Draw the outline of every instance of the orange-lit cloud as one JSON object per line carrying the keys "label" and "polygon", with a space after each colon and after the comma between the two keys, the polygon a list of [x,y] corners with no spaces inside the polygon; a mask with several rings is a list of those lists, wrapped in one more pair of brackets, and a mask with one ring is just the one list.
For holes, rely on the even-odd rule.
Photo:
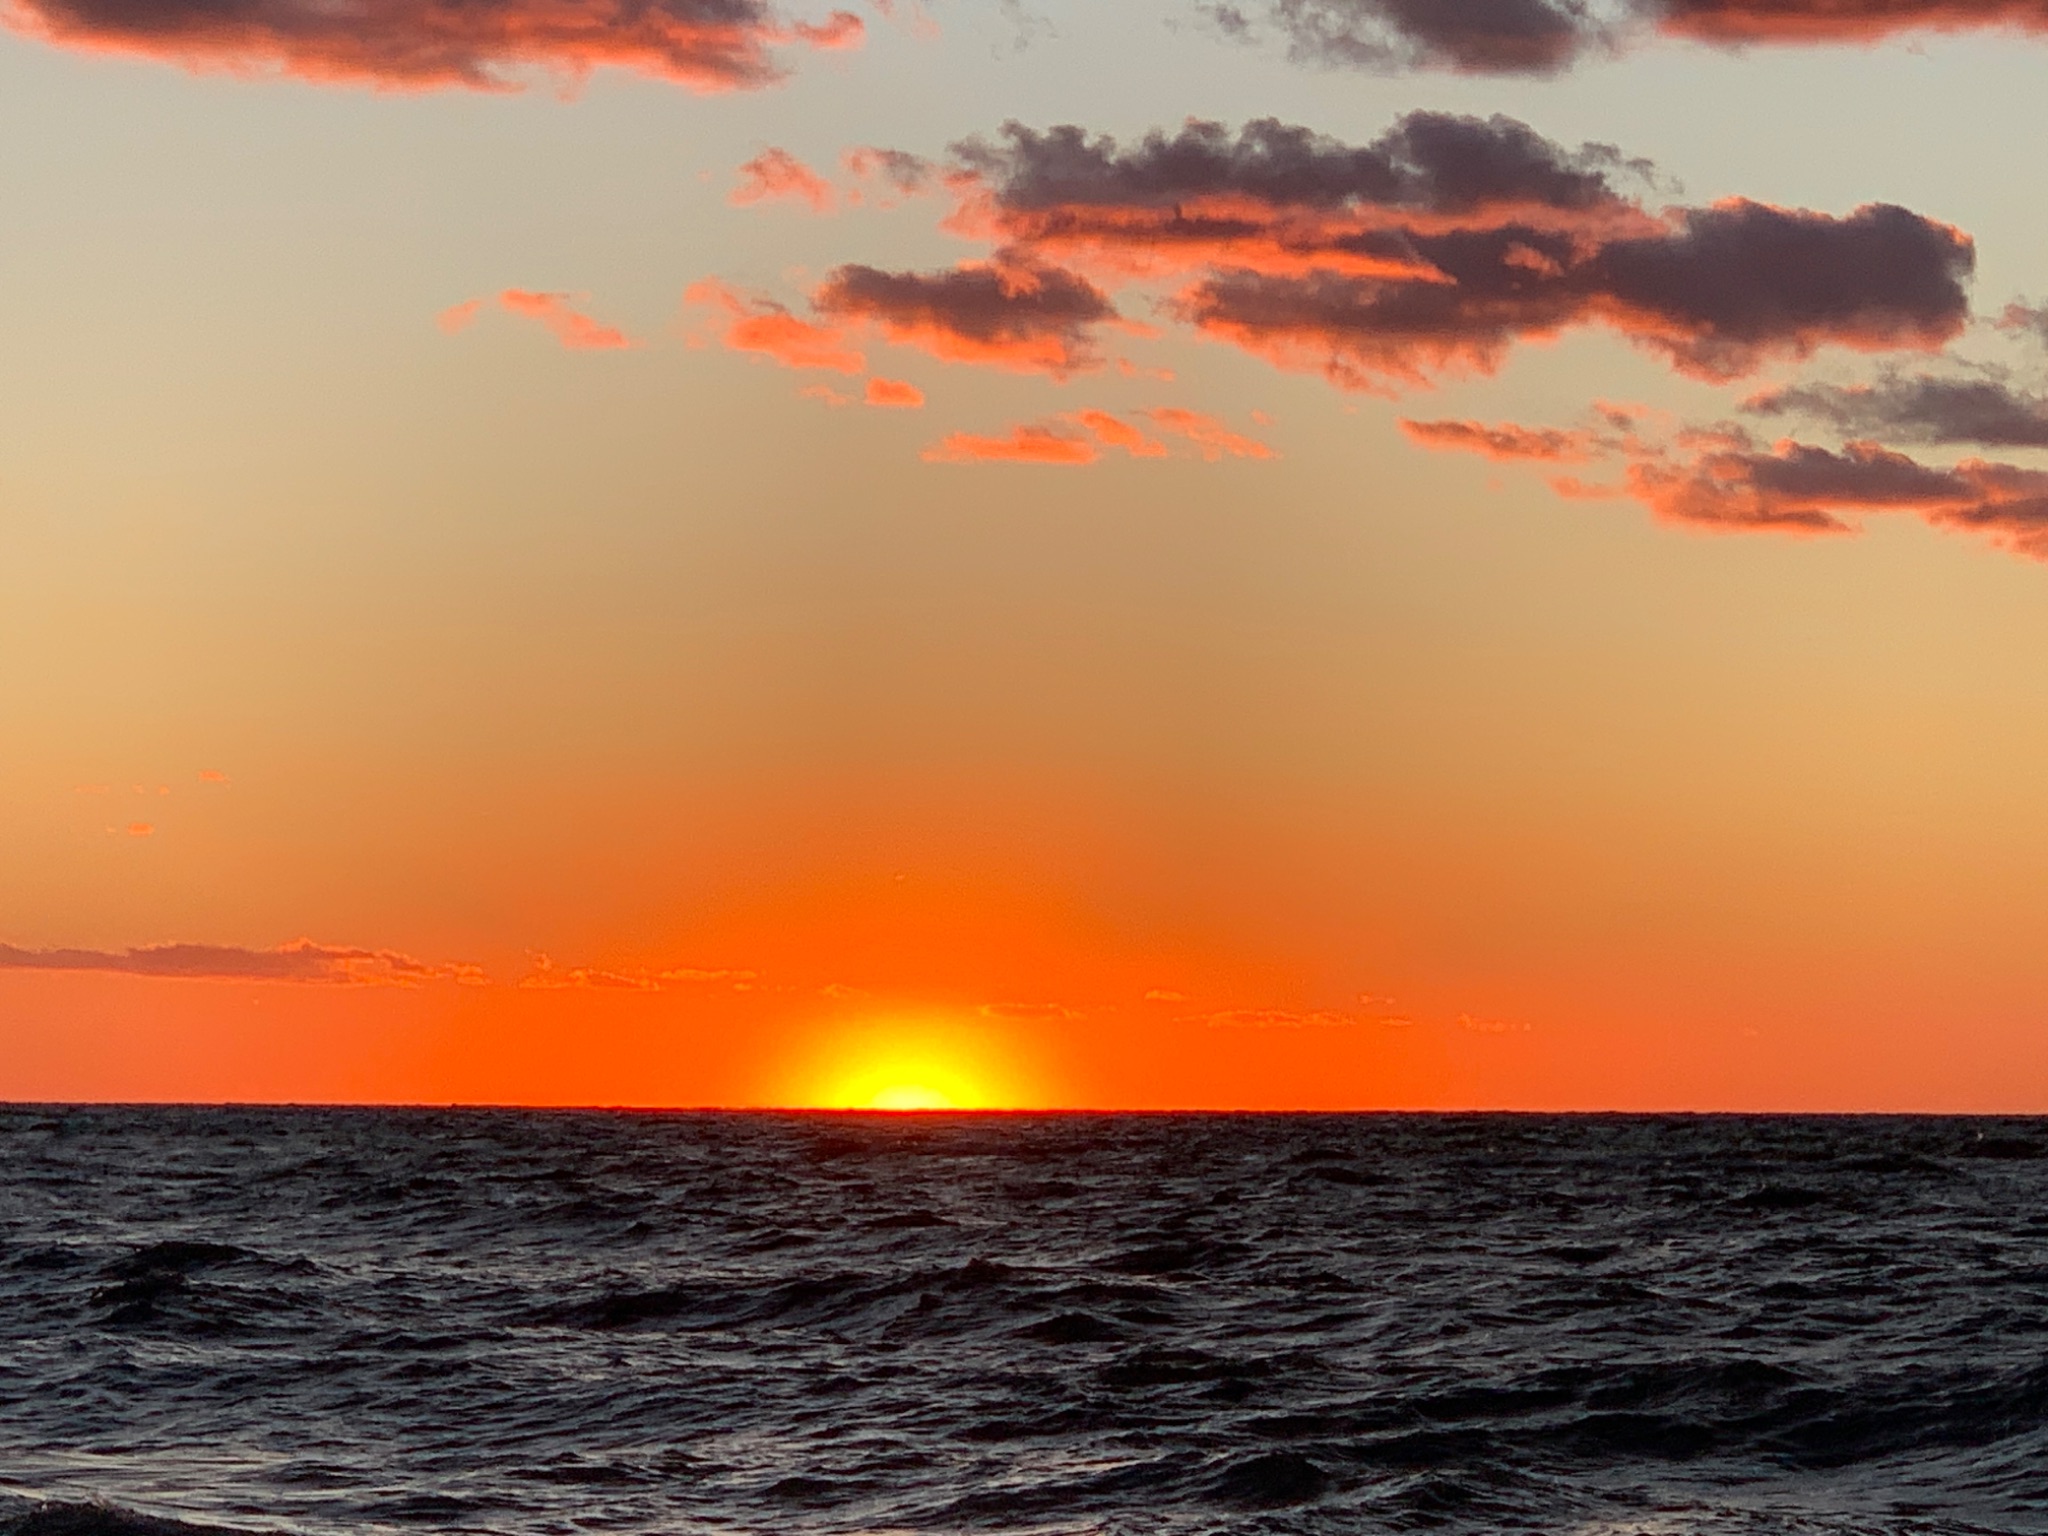
{"label": "orange-lit cloud", "polygon": [[573,308],[569,294],[506,289],[496,297],[500,307],[511,313],[539,322],[552,332],[563,347],[569,350],[616,350],[631,348],[635,343],[617,328],[601,323]]}
{"label": "orange-lit cloud", "polygon": [[448,4],[441,0],[253,0],[226,8],[199,0],[15,0],[2,14],[13,29],[59,46],[143,56],[193,69],[249,74],[275,73],[311,81],[397,90],[459,89],[517,91],[535,74],[577,80],[602,67],[628,69],[707,92],[761,87],[782,77],[771,50],[792,43],[825,50],[858,46],[864,31],[858,15],[838,10],[819,23],[781,21],[763,0],[660,0],[644,5],[612,0],[494,0],[485,4]]}
{"label": "orange-lit cloud", "polygon": [[1416,0],[1261,0],[1219,8],[1231,32],[1252,35],[1263,21],[1279,29],[1297,61],[1380,72],[1412,68],[1441,69],[1468,74],[1554,75],[1585,59],[1620,53],[1661,35],[1719,45],[1868,44],[1919,33],[1997,30],[2038,34],[2048,31],[2048,12],[2038,0],[1593,0],[1452,0],[1448,3],[1420,3]]}
{"label": "orange-lit cloud", "polygon": [[[1133,458],[1158,459],[1169,456],[1169,446],[1124,418],[1103,410],[1091,408],[1061,413],[1056,417],[1012,428],[1008,434],[993,437],[954,432],[922,455],[929,462],[1036,462],[1080,465],[1098,461],[1101,448],[1119,449]],[[1204,460],[1214,462],[1226,456],[1262,459],[1276,457],[1270,446],[1233,431],[1215,417],[1180,407],[1158,407],[1138,413],[1169,434],[1188,440]]]}
{"label": "orange-lit cloud", "polygon": [[153,978],[234,980],[356,985],[413,986],[436,980],[477,986],[487,980],[480,968],[464,963],[427,963],[395,951],[332,946],[301,939],[270,950],[179,942],[113,951],[59,948],[35,950],[0,943],[0,970],[105,972]]}
{"label": "orange-lit cloud", "polygon": [[857,204],[865,203],[885,208],[893,207],[905,199],[934,191],[944,180],[940,168],[922,157],[893,149],[863,146],[847,150],[842,157],[842,164],[858,185],[848,194],[848,201]]}
{"label": "orange-lit cloud", "polygon": [[148,837],[154,835],[156,828],[151,824],[140,821],[129,823],[124,830],[127,836],[136,837]]}
{"label": "orange-lit cloud", "polygon": [[452,335],[463,331],[474,321],[483,308],[484,300],[473,298],[448,307],[437,315],[436,324],[444,333]]}
{"label": "orange-lit cloud", "polygon": [[1421,421],[1401,418],[1396,425],[1417,444],[1434,449],[1475,453],[1497,461],[1529,460],[1560,463],[1583,463],[1594,457],[1594,437],[1589,431],[1526,427],[1510,423],[1490,425],[1470,420]]}
{"label": "orange-lit cloud", "polygon": [[866,369],[865,357],[848,343],[841,328],[804,321],[770,298],[743,295],[713,278],[693,284],[685,293],[685,302],[719,310],[726,319],[720,337],[727,349],[766,356],[786,368],[858,374]]}
{"label": "orange-lit cloud", "polygon": [[1516,347],[1592,326],[1612,329],[1688,376],[1719,383],[1830,346],[1866,351],[1939,348],[1966,326],[1975,247],[1964,232],[1896,206],[1866,205],[1843,216],[1732,198],[1708,206],[1653,209],[1643,198],[1654,173],[1608,146],[1563,147],[1515,120],[1414,112],[1363,146],[1267,119],[1233,132],[1204,121],[1125,144],[1069,125],[1041,131],[1010,124],[997,141],[968,140],[938,177],[956,198],[946,228],[992,246],[991,259],[935,273],[842,266],[812,300],[835,319],[876,323],[889,339],[953,359],[1063,376],[1100,365],[1099,333],[1124,321],[1113,292],[1122,285],[1168,283],[1156,307],[1167,318],[1289,369],[1318,372],[1342,388],[1387,393],[1496,371]]}
{"label": "orange-lit cloud", "polygon": [[1026,262],[970,263],[940,272],[887,272],[860,264],[838,268],[812,298],[818,311],[845,323],[873,323],[891,343],[919,348],[943,360],[981,364],[1015,371],[1046,373],[1056,378],[1102,366],[1094,344],[1094,329],[1118,317],[1107,295],[1086,279],[1069,272]]}
{"label": "orange-lit cloud", "polygon": [[199,770],[198,779],[203,783],[218,785],[227,785],[230,781],[229,776],[223,771],[212,769]]}
{"label": "orange-lit cloud", "polygon": [[[1738,201],[1680,212],[1668,233],[1589,245],[1581,238],[1522,229],[1415,237],[1447,280],[1379,282],[1333,274],[1296,278],[1247,273],[1206,277],[1180,296],[1180,313],[1204,332],[1289,368],[1318,372],[1343,388],[1373,390],[1427,385],[1441,374],[1491,374],[1518,342],[1547,339],[1575,327],[1604,324],[1659,355],[1681,373],[1716,382],[1739,377],[1774,359],[1802,359],[1826,344],[1859,350],[1934,349],[1963,330],[1969,311],[1963,283],[1975,259],[1967,236],[1902,209],[1874,205],[1840,217]],[[1524,250],[1549,256],[1555,268],[1536,268],[1519,257]]]}
{"label": "orange-lit cloud", "polygon": [[1909,33],[2002,30],[2036,34],[2048,33],[2048,10],[2037,0],[1656,0],[1654,15],[1662,33],[1721,44],[1796,44],[1871,43]]}
{"label": "orange-lit cloud", "polygon": [[1595,413],[1613,432],[1465,422],[1400,422],[1411,437],[1428,447],[1469,452],[1497,460],[1581,462],[1597,457],[1623,460],[1617,484],[1589,483],[1571,475],[1551,479],[1552,490],[1572,500],[1637,500],[1663,522],[1705,531],[1835,535],[1854,533],[1859,515],[1893,512],[1913,513],[1931,525],[1982,534],[2010,552],[2048,560],[2048,471],[1972,458],[1950,467],[1927,464],[1872,440],[1850,440],[1838,450],[1788,439],[1764,447],[1739,425],[1679,429],[1666,442],[1639,434],[1640,418],[1610,405]]}
{"label": "orange-lit cloud", "polygon": [[734,206],[749,206],[768,201],[785,200],[804,203],[818,214],[830,213],[836,200],[833,189],[820,175],[788,152],[779,148],[771,148],[739,167],[739,182],[727,199]]}
{"label": "orange-lit cloud", "polygon": [[1625,473],[1628,492],[1665,521],[1707,530],[1828,534],[1854,531],[1843,516],[1905,510],[1934,525],[1984,534],[2005,549],[2035,558],[2048,558],[2048,472],[1971,459],[1950,468],[1931,466],[1871,442],[1851,442],[1838,451],[1786,440],[1768,449],[1753,448],[1741,434],[1732,432],[1707,441],[1692,457],[1672,464],[1650,459],[1631,464]]}
{"label": "orange-lit cloud", "polygon": [[1105,445],[1122,449],[1134,457],[1157,458],[1167,456],[1167,445],[1145,435],[1142,430],[1108,412],[1097,409],[1088,409],[1070,413],[1069,419],[1084,427]]}
{"label": "orange-lit cloud", "polygon": [[985,436],[961,432],[951,433],[920,455],[926,462],[945,463],[1008,462],[1065,465],[1087,465],[1099,459],[1101,450],[1084,436],[1051,424],[1024,424],[1001,436]]}
{"label": "orange-lit cloud", "polygon": [[1215,417],[1180,407],[1158,407],[1142,413],[1163,431],[1186,439],[1196,446],[1204,459],[1213,462],[1225,457],[1270,459],[1276,456],[1274,450],[1267,444],[1234,431]]}
{"label": "orange-lit cloud", "polygon": [[864,397],[867,404],[874,407],[909,409],[921,408],[926,402],[923,392],[914,385],[907,382],[874,376],[867,381]]}
{"label": "orange-lit cloud", "polygon": [[528,971],[515,985],[525,991],[602,991],[654,993],[678,987],[688,988],[719,984],[738,990],[750,990],[758,975],[751,969],[685,967],[617,969],[559,966],[546,954],[532,954]]}

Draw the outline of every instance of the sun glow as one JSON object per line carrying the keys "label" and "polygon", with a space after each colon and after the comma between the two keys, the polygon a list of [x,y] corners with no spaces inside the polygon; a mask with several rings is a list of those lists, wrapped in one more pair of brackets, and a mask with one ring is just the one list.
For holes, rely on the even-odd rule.
{"label": "sun glow", "polygon": [[985,1029],[939,1021],[885,1021],[852,1026],[824,1042],[804,1072],[805,1083],[793,1094],[794,1102],[822,1108],[899,1112],[968,1111],[1018,1107],[1032,1100],[1004,1059],[1010,1054]]}
{"label": "sun glow", "polygon": [[943,1092],[918,1084],[896,1084],[885,1088],[873,1096],[865,1107],[876,1110],[895,1111],[927,1111],[953,1109],[959,1107]]}

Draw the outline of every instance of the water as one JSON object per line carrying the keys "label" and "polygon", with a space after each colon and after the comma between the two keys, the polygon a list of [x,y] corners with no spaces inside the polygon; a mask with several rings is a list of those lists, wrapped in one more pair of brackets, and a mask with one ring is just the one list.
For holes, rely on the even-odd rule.
{"label": "water", "polygon": [[2048,1531],[2048,1124],[2004,1120],[1481,1117],[903,1117],[19,1108],[0,1116],[0,1531],[86,1536],[149,1528],[143,1516],[288,1532],[692,1533],[1537,1531],[1619,1536],[1761,1533]]}

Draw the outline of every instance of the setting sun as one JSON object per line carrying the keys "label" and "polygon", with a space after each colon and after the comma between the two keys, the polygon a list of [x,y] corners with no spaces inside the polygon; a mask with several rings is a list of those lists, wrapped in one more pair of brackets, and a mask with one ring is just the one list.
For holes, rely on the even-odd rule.
{"label": "setting sun", "polygon": [[790,1095],[792,1102],[819,1108],[904,1112],[1014,1108],[1038,1099],[1020,1083],[1005,1041],[980,1024],[942,1020],[877,1020],[848,1027],[813,1044],[809,1059],[799,1070]]}
{"label": "setting sun", "polygon": [[946,1094],[920,1084],[896,1084],[881,1090],[864,1107],[877,1110],[906,1112],[954,1109],[958,1107]]}

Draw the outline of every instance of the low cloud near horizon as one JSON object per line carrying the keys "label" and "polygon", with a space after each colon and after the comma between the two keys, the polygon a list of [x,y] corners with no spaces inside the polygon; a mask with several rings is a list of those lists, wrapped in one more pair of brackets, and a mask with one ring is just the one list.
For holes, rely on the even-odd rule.
{"label": "low cloud near horizon", "polygon": [[301,939],[270,949],[190,943],[169,943],[109,951],[77,948],[31,949],[0,943],[0,970],[98,972],[156,978],[226,980],[343,985],[417,986],[434,980],[481,986],[488,979],[480,967],[471,964],[424,962],[399,952],[327,945]]}

